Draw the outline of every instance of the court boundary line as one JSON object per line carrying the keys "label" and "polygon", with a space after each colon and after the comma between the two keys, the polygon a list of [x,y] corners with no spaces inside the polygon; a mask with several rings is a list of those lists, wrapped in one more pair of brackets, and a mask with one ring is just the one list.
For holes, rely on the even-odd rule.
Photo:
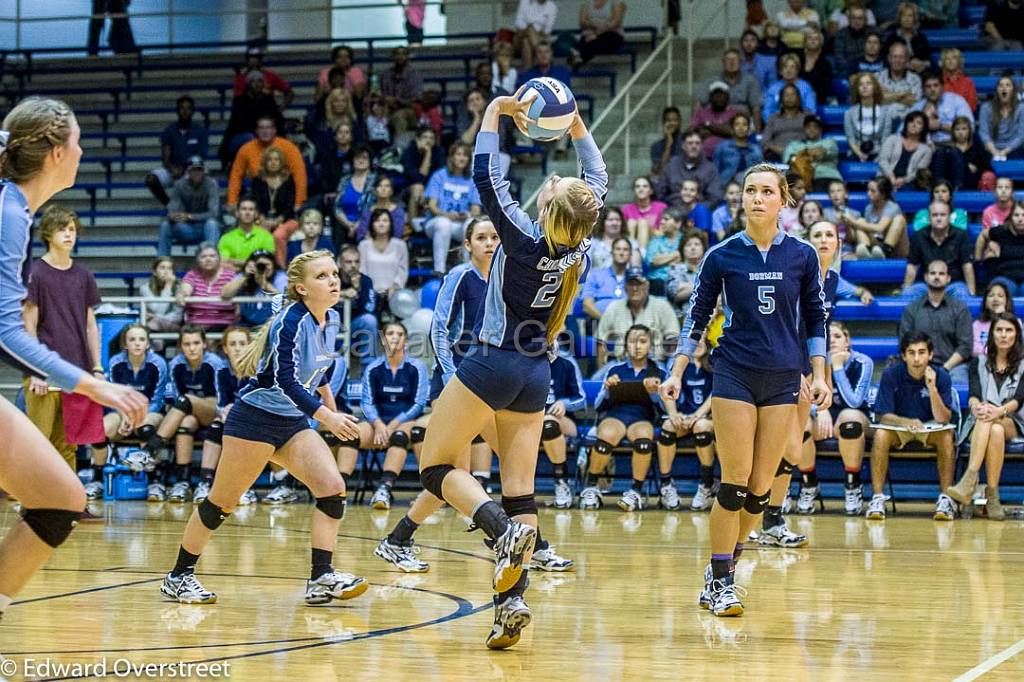
{"label": "court boundary line", "polygon": [[1024,651],[1024,638],[1012,645],[992,656],[954,679],[953,682],[970,682],[977,679],[991,671],[1003,663]]}

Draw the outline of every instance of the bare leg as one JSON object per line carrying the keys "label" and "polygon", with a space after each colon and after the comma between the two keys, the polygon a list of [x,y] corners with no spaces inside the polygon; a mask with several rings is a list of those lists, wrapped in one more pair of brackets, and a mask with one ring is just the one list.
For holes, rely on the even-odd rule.
{"label": "bare leg", "polygon": [[[752,460],[755,442],[754,435],[758,427],[758,411],[753,405],[740,401],[712,397],[712,412],[715,416],[714,424],[720,464],[722,472],[722,483],[746,488],[749,484],[753,464]],[[717,498],[712,507],[709,519],[712,555],[732,557],[740,530],[740,512],[723,509]]]}
{"label": "bare leg", "polygon": [[890,451],[895,440],[893,432],[883,429],[878,429],[874,436],[871,457],[871,470],[873,495],[884,495],[884,486],[887,475]]}
{"label": "bare leg", "polygon": [[[282,448],[273,455],[273,459],[286,468],[296,478],[307,486],[315,498],[321,498],[346,494],[345,483],[338,470],[328,447],[315,431],[308,429],[297,434]],[[311,522],[311,544],[313,548],[328,550],[333,552],[336,542],[340,519],[335,519],[315,507]]]}
{"label": "bare leg", "polygon": [[[757,409],[757,429],[754,441],[753,458],[750,476],[747,482],[747,487],[751,496],[760,495],[770,492],[781,457],[776,444],[785,441],[787,434],[792,438],[797,414],[797,405],[775,405]],[[760,519],[761,514],[752,514],[744,508],[739,514],[739,531],[735,539],[735,545],[743,542]]]}

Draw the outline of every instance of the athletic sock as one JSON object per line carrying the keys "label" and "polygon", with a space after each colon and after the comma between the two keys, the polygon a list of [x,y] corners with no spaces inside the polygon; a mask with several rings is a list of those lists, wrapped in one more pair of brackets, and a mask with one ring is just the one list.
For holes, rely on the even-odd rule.
{"label": "athletic sock", "polygon": [[91,466],[93,474],[93,482],[103,482],[103,470],[105,465],[98,465],[95,464]]}
{"label": "athletic sock", "polygon": [[585,487],[596,487],[596,480],[599,475],[592,473],[588,470],[585,477]]}
{"label": "athletic sock", "polygon": [[641,492],[645,481],[641,480],[634,479],[632,483],[632,490],[633,490],[639,493]]}
{"label": "athletic sock", "polygon": [[667,485],[675,485],[670,472],[667,474],[659,474],[659,486],[663,488]]}
{"label": "athletic sock", "polygon": [[768,505],[764,513],[763,520],[763,528],[766,530],[782,524],[783,520],[782,507],[778,506]]}
{"label": "athletic sock", "polygon": [[418,528],[418,524],[414,523],[406,514],[396,525],[387,538],[390,543],[400,545],[406,545],[411,542],[413,535]]}
{"label": "athletic sock", "polygon": [[845,487],[848,489],[855,489],[861,487],[861,468],[852,469],[848,467],[845,471]]}
{"label": "athletic sock", "polygon": [[193,573],[200,556],[189,552],[180,546],[176,563],[171,572],[172,577],[178,577],[187,573]]}
{"label": "athletic sock", "polygon": [[479,505],[473,512],[472,517],[474,525],[483,530],[490,539],[495,540],[507,531],[509,524],[509,519],[500,505],[496,502],[492,500],[487,500]]}
{"label": "athletic sock", "polygon": [[801,471],[801,476],[803,487],[818,487],[818,478],[815,468],[808,471]]}
{"label": "athletic sock", "polygon": [[200,469],[200,478],[204,483],[212,484],[213,480],[215,476],[215,469],[202,467]]}
{"label": "athletic sock", "polygon": [[553,464],[553,476],[556,481],[563,481],[565,477],[565,462],[561,463]]}
{"label": "athletic sock", "polygon": [[713,466],[708,466],[700,465],[700,475],[701,485],[707,488],[712,488],[714,484]]}
{"label": "athletic sock", "polygon": [[491,476],[491,472],[488,470],[481,470],[477,471],[473,471],[472,475],[482,487],[486,490],[486,489],[490,483]]}
{"label": "athletic sock", "polygon": [[733,557],[733,563],[737,562],[741,556],[744,550],[744,543],[737,543],[734,550]]}
{"label": "athletic sock", "polygon": [[177,482],[183,482],[190,483],[190,476],[191,464],[175,464],[174,474]]}
{"label": "athletic sock", "polygon": [[528,571],[523,571],[516,583],[508,590],[497,594],[495,598],[495,603],[498,604],[502,603],[509,598],[515,596],[522,596],[525,592],[528,586]]}
{"label": "athletic sock", "polygon": [[731,566],[733,559],[733,554],[711,554],[711,564],[713,577],[715,580],[726,579],[730,576],[731,570]]}
{"label": "athletic sock", "polygon": [[537,526],[535,538],[534,551],[539,551],[544,550],[549,548],[549,543],[542,537],[540,528]]}
{"label": "athletic sock", "polygon": [[320,549],[314,547],[311,551],[311,575],[310,580],[316,580],[323,575],[330,573],[333,569],[332,564],[333,552],[328,550]]}
{"label": "athletic sock", "polygon": [[170,441],[155,433],[147,442],[144,447],[151,455],[155,452],[166,449],[170,446]]}
{"label": "athletic sock", "polygon": [[383,471],[381,475],[380,485],[387,487],[389,489],[393,487],[397,479],[398,475],[397,473],[390,471]]}

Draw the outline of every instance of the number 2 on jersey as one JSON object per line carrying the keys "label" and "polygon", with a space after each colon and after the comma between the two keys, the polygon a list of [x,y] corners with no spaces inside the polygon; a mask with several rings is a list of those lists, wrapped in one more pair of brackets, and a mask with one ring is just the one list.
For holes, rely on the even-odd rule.
{"label": "number 2 on jersey", "polygon": [[775,302],[774,298],[775,288],[774,286],[758,286],[758,299],[761,304],[758,308],[759,312],[764,315],[771,315],[775,310]]}
{"label": "number 2 on jersey", "polygon": [[562,273],[558,272],[549,272],[544,274],[542,278],[543,284],[537,293],[531,305],[534,308],[550,308],[553,304],[562,282]]}

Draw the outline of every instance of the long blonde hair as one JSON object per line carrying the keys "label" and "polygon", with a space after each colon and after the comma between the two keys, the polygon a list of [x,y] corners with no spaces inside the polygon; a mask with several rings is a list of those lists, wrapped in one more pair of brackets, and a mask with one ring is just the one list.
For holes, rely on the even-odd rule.
{"label": "long blonde hair", "polygon": [[[549,255],[554,258],[559,247],[575,249],[592,233],[600,213],[601,202],[590,187],[582,180],[575,178],[564,191],[555,195],[547,205],[542,227],[544,237],[549,249]],[[547,325],[547,341],[549,345],[554,343],[576,298],[583,260],[580,256],[563,274],[562,285],[549,317]]]}
{"label": "long blonde hair", "polygon": [[30,180],[43,170],[45,158],[54,147],[64,147],[70,138],[73,112],[67,104],[60,100],[29,97],[22,101],[9,112],[0,126],[8,135],[5,139],[0,136],[0,177],[19,183]]}
{"label": "long blonde hair", "polygon": [[[237,370],[243,376],[250,376],[255,374],[266,347],[270,329],[275,321],[285,312],[282,304],[282,309],[276,312],[259,330],[253,337],[237,364]],[[284,297],[287,301],[302,301],[302,295],[298,293],[297,287],[305,278],[309,263],[320,258],[334,259],[333,254],[326,250],[316,250],[300,254],[291,261],[287,269],[287,285]]]}
{"label": "long blonde hair", "polygon": [[270,175],[268,168],[268,163],[271,156],[276,156],[279,163],[279,168],[275,175],[283,177],[286,179],[290,176],[290,170],[285,161],[284,155],[281,149],[275,146],[269,146],[263,153],[261,157],[260,175],[266,177]]}

